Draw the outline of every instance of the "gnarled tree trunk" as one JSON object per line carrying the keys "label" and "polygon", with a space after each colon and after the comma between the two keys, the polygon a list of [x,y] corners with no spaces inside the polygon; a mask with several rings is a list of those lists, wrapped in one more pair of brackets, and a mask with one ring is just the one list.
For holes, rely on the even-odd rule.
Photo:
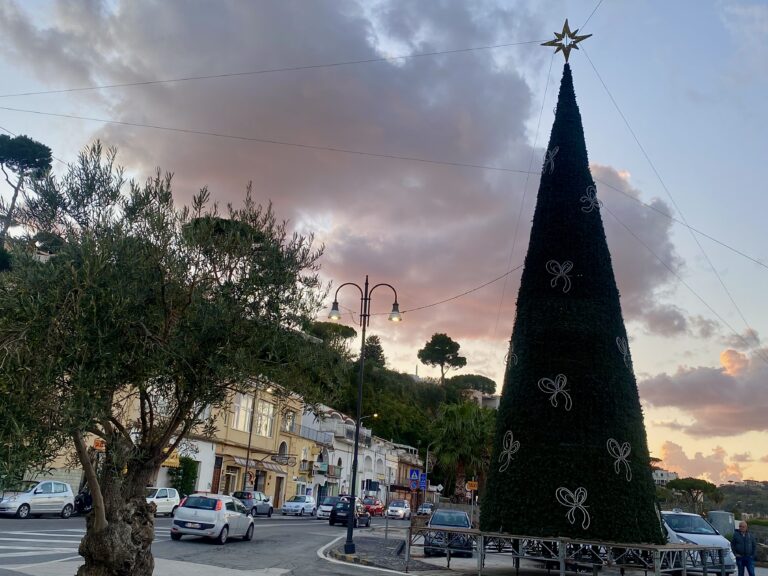
{"label": "gnarled tree trunk", "polygon": [[98,531],[93,530],[94,514],[89,514],[86,520],[88,530],[79,547],[79,554],[85,559],[85,563],[78,569],[77,576],[151,576],[154,568],[154,560],[150,548],[154,537],[154,504],[148,504],[144,498],[133,498],[126,501],[107,501],[107,515],[108,525],[105,529]]}
{"label": "gnarled tree trunk", "polygon": [[[80,544],[78,552],[86,562],[77,570],[77,576],[152,576],[154,565],[151,547],[154,536],[154,521],[155,505],[147,503],[145,497],[145,488],[160,461],[150,458],[144,461],[131,460],[129,456],[132,448],[128,442],[116,435],[112,435],[105,451],[105,459],[98,479],[93,468],[81,457],[94,499],[94,510],[86,517],[86,534]],[[81,437],[75,436],[75,443],[79,454],[84,452]]]}

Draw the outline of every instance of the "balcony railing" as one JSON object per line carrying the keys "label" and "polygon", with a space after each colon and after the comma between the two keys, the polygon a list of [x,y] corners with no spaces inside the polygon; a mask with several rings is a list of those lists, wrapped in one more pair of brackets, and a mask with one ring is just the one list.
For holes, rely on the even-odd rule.
{"label": "balcony railing", "polygon": [[302,426],[294,426],[294,433],[298,432],[298,435],[303,438],[308,439],[329,447],[333,445],[333,434],[329,432],[317,430],[316,429],[301,425]]}
{"label": "balcony railing", "polygon": [[326,476],[330,478],[340,478],[342,473],[342,467],[340,466],[328,465],[327,468]]}

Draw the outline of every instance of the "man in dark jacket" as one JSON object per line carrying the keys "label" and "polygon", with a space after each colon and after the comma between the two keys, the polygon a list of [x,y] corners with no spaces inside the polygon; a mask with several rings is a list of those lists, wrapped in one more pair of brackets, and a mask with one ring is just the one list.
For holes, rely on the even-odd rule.
{"label": "man in dark jacket", "polygon": [[746,522],[742,520],[739,524],[739,530],[735,532],[731,543],[731,547],[735,555],[738,569],[738,576],[744,576],[744,570],[747,569],[749,576],[755,576],[754,565],[754,560],[756,552],[756,542],[755,538],[748,530],[748,526]]}

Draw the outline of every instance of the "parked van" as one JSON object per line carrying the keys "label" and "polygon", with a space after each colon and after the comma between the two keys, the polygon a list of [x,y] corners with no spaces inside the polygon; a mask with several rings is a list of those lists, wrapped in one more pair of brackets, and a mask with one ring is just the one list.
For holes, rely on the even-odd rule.
{"label": "parked van", "polygon": [[[730,547],[730,542],[724,537],[709,523],[699,515],[683,512],[679,510],[661,512],[669,543],[681,543],[708,546],[715,546],[722,549],[726,574],[733,574],[736,570],[736,559]],[[688,560],[686,568],[688,572],[702,571],[702,558],[696,554],[688,554]],[[719,558],[717,554],[712,552],[707,560],[708,568],[719,564]]]}

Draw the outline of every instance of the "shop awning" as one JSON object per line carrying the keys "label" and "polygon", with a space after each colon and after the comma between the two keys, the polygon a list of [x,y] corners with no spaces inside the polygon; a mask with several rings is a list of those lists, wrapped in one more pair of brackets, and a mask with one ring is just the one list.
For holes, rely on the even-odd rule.
{"label": "shop awning", "polygon": [[273,462],[269,461],[262,461],[248,460],[244,458],[235,456],[233,459],[239,465],[244,467],[247,465],[248,469],[270,471],[282,474],[287,474],[284,468]]}

